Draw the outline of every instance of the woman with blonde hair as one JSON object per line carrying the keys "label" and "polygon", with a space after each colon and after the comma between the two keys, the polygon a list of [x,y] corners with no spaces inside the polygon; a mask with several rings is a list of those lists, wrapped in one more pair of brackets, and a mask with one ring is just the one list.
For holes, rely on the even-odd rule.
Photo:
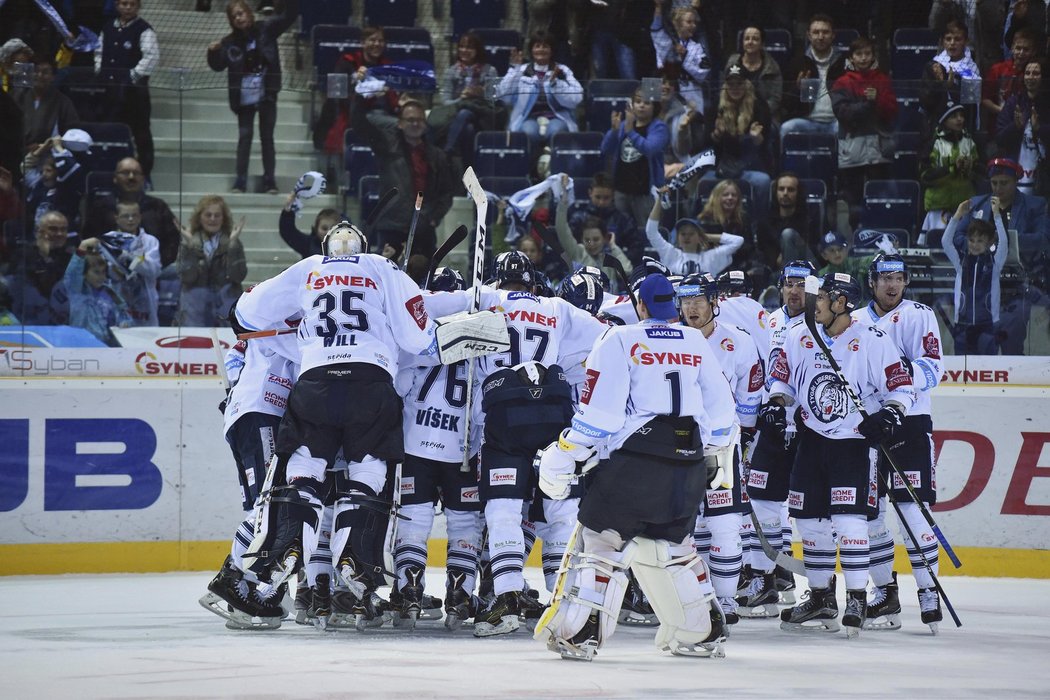
{"label": "woman with blonde hair", "polygon": [[741,269],[747,271],[756,279],[761,279],[764,265],[755,246],[755,225],[749,218],[742,205],[742,195],[740,186],[735,180],[725,179],[716,184],[697,218],[705,231],[728,233],[740,236],[743,240],[740,246],[734,251],[733,262],[730,269]]}
{"label": "woman with blonde hair", "polygon": [[182,286],[179,307],[179,326],[228,326],[228,310],[242,292],[241,284],[248,273],[244,249],[239,238],[244,228],[245,216],[233,225],[231,212],[225,200],[217,195],[206,195],[200,199],[191,216],[189,227],[183,227],[180,222],[181,242],[176,267]]}

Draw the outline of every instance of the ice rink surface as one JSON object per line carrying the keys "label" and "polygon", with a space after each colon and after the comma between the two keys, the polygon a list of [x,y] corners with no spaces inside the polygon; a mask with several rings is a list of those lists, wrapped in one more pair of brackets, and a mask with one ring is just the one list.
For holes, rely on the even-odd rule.
{"label": "ice rink surface", "polygon": [[[1050,698],[1050,580],[949,577],[942,581],[965,626],[956,630],[947,613],[936,638],[920,623],[913,578],[900,576],[903,629],[895,632],[865,632],[848,642],[844,633],[801,635],[782,632],[774,620],[743,620],[733,628],[724,659],[679,658],[654,649],[652,630],[621,626],[593,663],[565,661],[545,650],[524,628],[508,636],[475,640],[467,627],[450,634],[440,622],[422,622],[414,633],[387,627],[369,631],[319,631],[287,621],[279,631],[241,632],[226,630],[222,620],[197,605],[211,575],[205,573],[0,577],[0,696],[6,700],[66,698],[402,698],[529,698],[714,697],[813,698],[872,697],[917,699],[944,698]],[[443,596],[444,572],[430,569],[428,592]],[[543,589],[539,570],[528,570],[529,580]],[[845,604],[839,581],[839,606]]]}

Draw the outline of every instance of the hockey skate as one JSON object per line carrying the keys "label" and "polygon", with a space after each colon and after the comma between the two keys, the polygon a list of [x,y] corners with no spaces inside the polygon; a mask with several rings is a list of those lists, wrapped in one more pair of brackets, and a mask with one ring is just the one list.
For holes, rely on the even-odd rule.
{"label": "hockey skate", "polygon": [[517,630],[520,624],[519,617],[520,611],[520,592],[510,591],[498,595],[482,610],[475,616],[474,637],[485,637],[511,633]]}
{"label": "hockey skate", "polygon": [[918,588],[918,597],[922,622],[930,627],[931,631],[934,635],[938,634],[938,624],[943,618],[940,603],[939,595],[936,588]]}
{"label": "hockey skate", "polygon": [[251,583],[244,579],[242,573],[234,567],[232,557],[228,556],[220,570],[208,585],[208,593],[199,599],[199,603],[206,609],[227,620],[226,626],[231,629],[255,630],[260,629],[276,629],[280,627],[284,611],[277,603],[269,604],[259,598]]}
{"label": "hockey skate", "polygon": [[528,630],[532,632],[548,606],[539,601],[539,592],[534,589],[527,588],[518,594],[519,610],[519,616],[521,621],[525,623]]}
{"label": "hockey skate", "polygon": [[728,637],[729,626],[737,624],[740,619],[738,612],[738,608],[735,599],[727,596],[718,598],[718,602],[723,611],[724,621],[726,626],[726,636]]}
{"label": "hockey skate", "polygon": [[444,606],[446,628],[454,632],[465,622],[473,618],[478,611],[478,600],[463,588],[464,575],[450,573]]}
{"label": "hockey skate", "polygon": [[424,584],[424,569],[417,566],[410,566],[404,571],[408,582],[398,591],[392,591],[390,598],[392,625],[410,630],[414,629],[421,613]]}
{"label": "hockey skate", "polygon": [[790,632],[837,632],[840,628],[838,620],[838,607],[835,598],[835,579],[833,576],[829,588],[813,588],[804,594],[800,603],[791,608],[781,611],[781,629]]}
{"label": "hockey skate", "polygon": [[307,583],[306,575],[304,570],[300,570],[298,575],[296,593],[294,606],[296,615],[295,620],[297,624],[313,624],[309,617],[309,613],[311,605],[312,592]]}
{"label": "hockey skate", "polygon": [[898,594],[897,573],[893,572],[891,582],[883,586],[877,586],[872,590],[867,602],[867,610],[863,630],[896,630],[901,628],[900,618],[901,608]]}
{"label": "hockey skate", "polygon": [[744,564],[741,569],[737,587],[737,595],[740,596],[746,595],[753,579],[761,573],[754,571],[751,564]]}
{"label": "hockey skate", "polygon": [[864,624],[866,617],[867,604],[866,599],[866,591],[862,589],[856,590],[847,590],[846,606],[842,618],[842,626],[846,628],[847,638],[852,639],[858,636]]}
{"label": "hockey skate", "polygon": [[780,603],[784,605],[793,605],[796,603],[795,590],[796,586],[793,574],[783,566],[777,565],[774,571],[775,579],[775,586],[780,595]]}
{"label": "hockey skate", "polygon": [[728,637],[728,632],[724,613],[717,601],[713,600],[710,608],[711,630],[707,637],[702,642],[694,644],[686,643],[676,639],[670,640],[674,642],[660,647],[663,651],[670,651],[672,655],[706,658],[725,658],[724,644]]}
{"label": "hockey skate", "polygon": [[368,596],[368,603],[364,602],[344,587],[337,587],[332,594],[332,613],[329,619],[328,627],[335,629],[354,629],[360,631],[366,629],[380,627],[386,621],[385,614],[387,603],[373,591]]}
{"label": "hockey skate", "polygon": [[332,597],[330,583],[330,576],[326,574],[317,574],[314,585],[311,589],[311,603],[308,614],[316,628],[322,631],[327,629],[332,609]]}
{"label": "hockey skate", "polygon": [[581,629],[570,640],[560,639],[548,631],[547,649],[560,655],[563,659],[585,661],[591,661],[596,656],[599,643],[598,636],[599,622],[596,614],[591,614]]}
{"label": "hockey skate", "polygon": [[618,617],[618,622],[625,625],[649,627],[659,625],[659,621],[648,600],[635,579],[633,573],[628,572],[629,580]]}
{"label": "hockey skate", "polygon": [[751,618],[775,618],[781,614],[777,604],[780,596],[775,586],[775,573],[756,572],[744,593],[736,598],[737,613],[740,617]]}

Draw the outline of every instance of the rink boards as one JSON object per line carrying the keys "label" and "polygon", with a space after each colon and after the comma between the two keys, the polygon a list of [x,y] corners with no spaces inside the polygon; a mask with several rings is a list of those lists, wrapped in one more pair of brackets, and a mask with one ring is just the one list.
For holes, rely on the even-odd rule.
{"label": "rink boards", "polygon": [[[195,570],[216,568],[229,549],[229,540],[240,518],[240,495],[233,459],[221,433],[221,417],[216,407],[224,394],[214,351],[183,351],[173,358],[110,355],[34,350],[31,360],[7,350],[0,366],[0,574]],[[962,358],[947,358],[945,382],[934,393],[939,503],[933,515],[964,563],[959,574],[1050,578],[1050,385],[1050,361],[1045,358],[981,358],[964,363]],[[444,545],[431,547],[431,565],[443,565]],[[942,574],[954,573],[946,558],[942,558]],[[134,374],[135,378],[108,378],[105,373]],[[908,567],[899,551],[899,566]]]}

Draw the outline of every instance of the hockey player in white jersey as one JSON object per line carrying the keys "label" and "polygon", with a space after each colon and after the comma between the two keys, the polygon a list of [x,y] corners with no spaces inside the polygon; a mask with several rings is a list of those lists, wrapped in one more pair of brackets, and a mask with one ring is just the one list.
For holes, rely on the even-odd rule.
{"label": "hockey player in white jersey", "polygon": [[[728,381],[734,397],[742,447],[746,446],[754,436],[757,413],[765,381],[761,360],[754,342],[745,330],[721,321],[717,283],[711,274],[686,275],[677,290],[683,323],[702,332]],[[739,619],[735,597],[742,564],[741,526],[750,509],[742,484],[743,476],[738,452],[732,479],[709,488],[697,516],[694,537],[696,546],[709,568],[716,593],[728,624],[735,624]]]}
{"label": "hockey player in white jersey", "polygon": [[721,273],[717,278],[719,294],[719,316],[722,323],[743,328],[748,332],[759,351],[763,364],[768,356],[769,330],[767,321],[769,314],[762,305],[750,296],[753,289],[752,282],[745,272],[740,270],[732,270]]}
{"label": "hockey player in white jersey", "polygon": [[[664,275],[649,275],[639,287],[639,324],[607,329],[586,359],[587,387],[570,425],[539,457],[541,488],[553,498],[565,498],[578,472],[598,465],[581,503],[577,533],[565,561],[552,605],[537,627],[535,636],[565,658],[589,660],[614,632],[629,568],[633,570],[660,620],[656,647],[680,655],[710,656],[723,635],[723,622],[705,564],[693,545],[691,532],[697,508],[709,485],[732,473],[736,434],[734,402],[728,384],[701,332],[678,324],[673,287]],[[714,468],[707,468],[704,454],[708,454]]]}
{"label": "hockey player in white jersey", "polygon": [[781,613],[781,628],[790,631],[838,631],[839,625],[835,586],[836,548],[848,592],[842,622],[849,637],[858,634],[866,615],[866,588],[870,556],[867,519],[876,514],[878,498],[875,445],[891,436],[915,401],[913,382],[888,334],[849,316],[862,296],[859,284],[847,273],[831,273],[823,277],[813,319],[854,391],[863,400],[869,415],[862,419],[805,323],[798,320],[790,327],[784,345],[771,361],[770,402],[797,413],[799,442],[790,478],[789,506],[802,538],[805,568],[810,587],[809,598]]}
{"label": "hockey player in white jersey", "polygon": [[[766,392],[767,399],[760,409],[757,423],[758,433],[752,446],[750,462],[744,466],[748,476],[747,493],[764,536],[776,550],[791,552],[791,529],[786,506],[789,478],[795,455],[797,434],[790,416],[786,419],[786,429],[780,429],[781,407],[768,403],[768,390],[772,382],[770,372],[771,362],[782,346],[789,326],[803,316],[805,304],[804,282],[806,277],[816,273],[813,265],[806,260],[795,260],[785,266],[779,278],[779,285],[784,305],[769,315],[769,348],[765,364]],[[786,603],[793,603],[794,580],[791,573],[779,567],[758,547],[752,547],[750,553],[752,578],[746,582],[747,587],[737,601],[740,615],[750,617],[776,617],[779,613],[777,602],[782,599]]]}
{"label": "hockey player in white jersey", "polygon": [[[933,311],[929,306],[903,298],[911,277],[901,255],[879,253],[869,265],[868,284],[874,298],[867,306],[852,312],[855,319],[873,325],[887,334],[894,343],[903,363],[912,376],[916,395],[915,405],[904,419],[901,428],[885,446],[908,477],[914,490],[928,508],[936,502],[936,489],[930,391],[937,386],[943,373],[940,331]],[[868,523],[871,546],[871,575],[875,588],[868,602],[868,620],[865,629],[898,629],[900,610],[896,574],[893,570],[894,544],[892,535],[885,524],[887,501],[884,495],[880,499],[878,517]],[[938,544],[934,532],[901,483],[891,492],[919,543],[913,542],[902,525],[901,533],[918,587],[921,619],[935,631],[942,617],[939,600],[933,580],[923,564],[920,548],[936,576],[938,572]],[[884,457],[880,457],[880,494],[886,493],[885,480],[890,471]],[[900,477],[890,475],[896,484]]]}
{"label": "hockey player in white jersey", "polygon": [[[371,593],[381,579],[383,541],[390,504],[379,498],[386,481],[388,464],[403,458],[402,404],[392,385],[400,351],[447,363],[477,352],[454,343],[439,351],[442,333],[429,318],[419,288],[388,259],[368,254],[366,238],[357,228],[344,221],[330,229],[324,243],[325,256],[308,257],[240,297],[234,316],[239,330],[261,330],[282,326],[284,319],[298,313],[304,316],[297,333],[301,359],[300,375],[288,399],[288,409],[277,436],[277,472],[283,477],[260,499],[254,540],[243,558],[248,569],[270,576],[275,585],[299,568],[304,554],[314,550],[318,539],[325,471],[332,468],[340,448],[348,464],[346,471],[336,473],[336,494],[331,549],[336,573],[360,604],[363,617],[374,616]],[[442,328],[453,336],[471,335],[450,323]]]}

